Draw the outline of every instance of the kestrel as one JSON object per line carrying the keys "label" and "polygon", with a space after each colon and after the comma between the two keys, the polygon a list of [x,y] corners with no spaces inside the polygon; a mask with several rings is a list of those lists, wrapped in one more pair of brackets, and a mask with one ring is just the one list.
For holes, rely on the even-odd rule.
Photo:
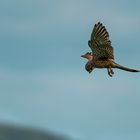
{"label": "kestrel", "polygon": [[88,42],[88,46],[91,48],[92,52],[89,52],[81,56],[87,59],[88,59],[88,61],[85,66],[85,69],[90,73],[92,72],[94,68],[107,68],[108,75],[112,77],[114,73],[112,68],[116,68],[127,71],[132,72],[140,72],[139,70],[131,69],[120,65],[114,62],[113,46],[112,48],[111,43],[111,41],[109,39],[109,35],[105,27],[105,26],[102,25],[102,23],[98,22],[94,27],[92,32],[90,40]]}

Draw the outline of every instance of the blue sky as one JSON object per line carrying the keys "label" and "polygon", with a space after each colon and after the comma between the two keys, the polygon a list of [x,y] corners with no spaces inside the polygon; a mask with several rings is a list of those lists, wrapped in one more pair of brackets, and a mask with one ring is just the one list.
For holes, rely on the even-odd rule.
{"label": "blue sky", "polygon": [[87,44],[89,38],[93,27],[96,22],[101,21],[108,29],[115,53],[115,60],[119,63],[132,68],[140,69],[139,56],[140,48],[139,38],[140,30],[140,11],[139,7],[140,3],[138,0],[120,0],[116,1],[108,0],[89,0],[85,1],[81,0],[73,1],[75,0],[26,0],[22,1],[10,0],[0,0],[0,88],[0,121],[10,122],[38,127],[47,130],[49,129],[69,136],[76,139],[85,140],[89,140],[93,139],[98,140],[129,140],[133,139],[140,140],[140,112],[139,108],[140,104],[140,77],[140,73],[129,73],[119,70],[114,70],[115,74],[113,78],[108,77],[106,70],[94,70],[92,74],[88,74],[84,69],[85,62],[87,61],[79,57],[84,53],[90,51]]}

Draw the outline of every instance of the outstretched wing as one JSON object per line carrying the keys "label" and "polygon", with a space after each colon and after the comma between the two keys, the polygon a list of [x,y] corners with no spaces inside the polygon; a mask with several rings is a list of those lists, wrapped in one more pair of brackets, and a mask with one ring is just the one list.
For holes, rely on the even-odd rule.
{"label": "outstretched wing", "polygon": [[105,27],[106,26],[103,26],[99,21],[94,27],[91,35],[91,39],[88,42],[88,44],[92,51],[94,58],[94,59],[99,60],[97,59],[102,59],[107,58],[114,59],[113,51],[113,47],[111,45],[111,41],[109,39],[109,35]]}

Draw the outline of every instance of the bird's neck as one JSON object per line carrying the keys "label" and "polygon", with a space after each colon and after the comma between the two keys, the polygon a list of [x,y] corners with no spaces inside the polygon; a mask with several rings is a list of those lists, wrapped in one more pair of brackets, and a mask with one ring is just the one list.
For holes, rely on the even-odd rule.
{"label": "bird's neck", "polygon": [[90,65],[94,65],[94,59],[92,58],[93,59],[88,59],[88,62],[86,62]]}

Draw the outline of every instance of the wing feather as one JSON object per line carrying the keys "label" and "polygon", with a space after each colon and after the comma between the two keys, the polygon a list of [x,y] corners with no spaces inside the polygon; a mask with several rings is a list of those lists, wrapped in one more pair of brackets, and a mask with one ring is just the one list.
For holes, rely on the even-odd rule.
{"label": "wing feather", "polygon": [[92,32],[90,40],[89,39],[88,44],[91,49],[95,59],[108,58],[114,59],[113,51],[113,47],[111,45],[111,41],[109,39],[109,34],[106,29],[105,26],[101,25],[103,24],[99,22],[96,24],[95,25]]}

